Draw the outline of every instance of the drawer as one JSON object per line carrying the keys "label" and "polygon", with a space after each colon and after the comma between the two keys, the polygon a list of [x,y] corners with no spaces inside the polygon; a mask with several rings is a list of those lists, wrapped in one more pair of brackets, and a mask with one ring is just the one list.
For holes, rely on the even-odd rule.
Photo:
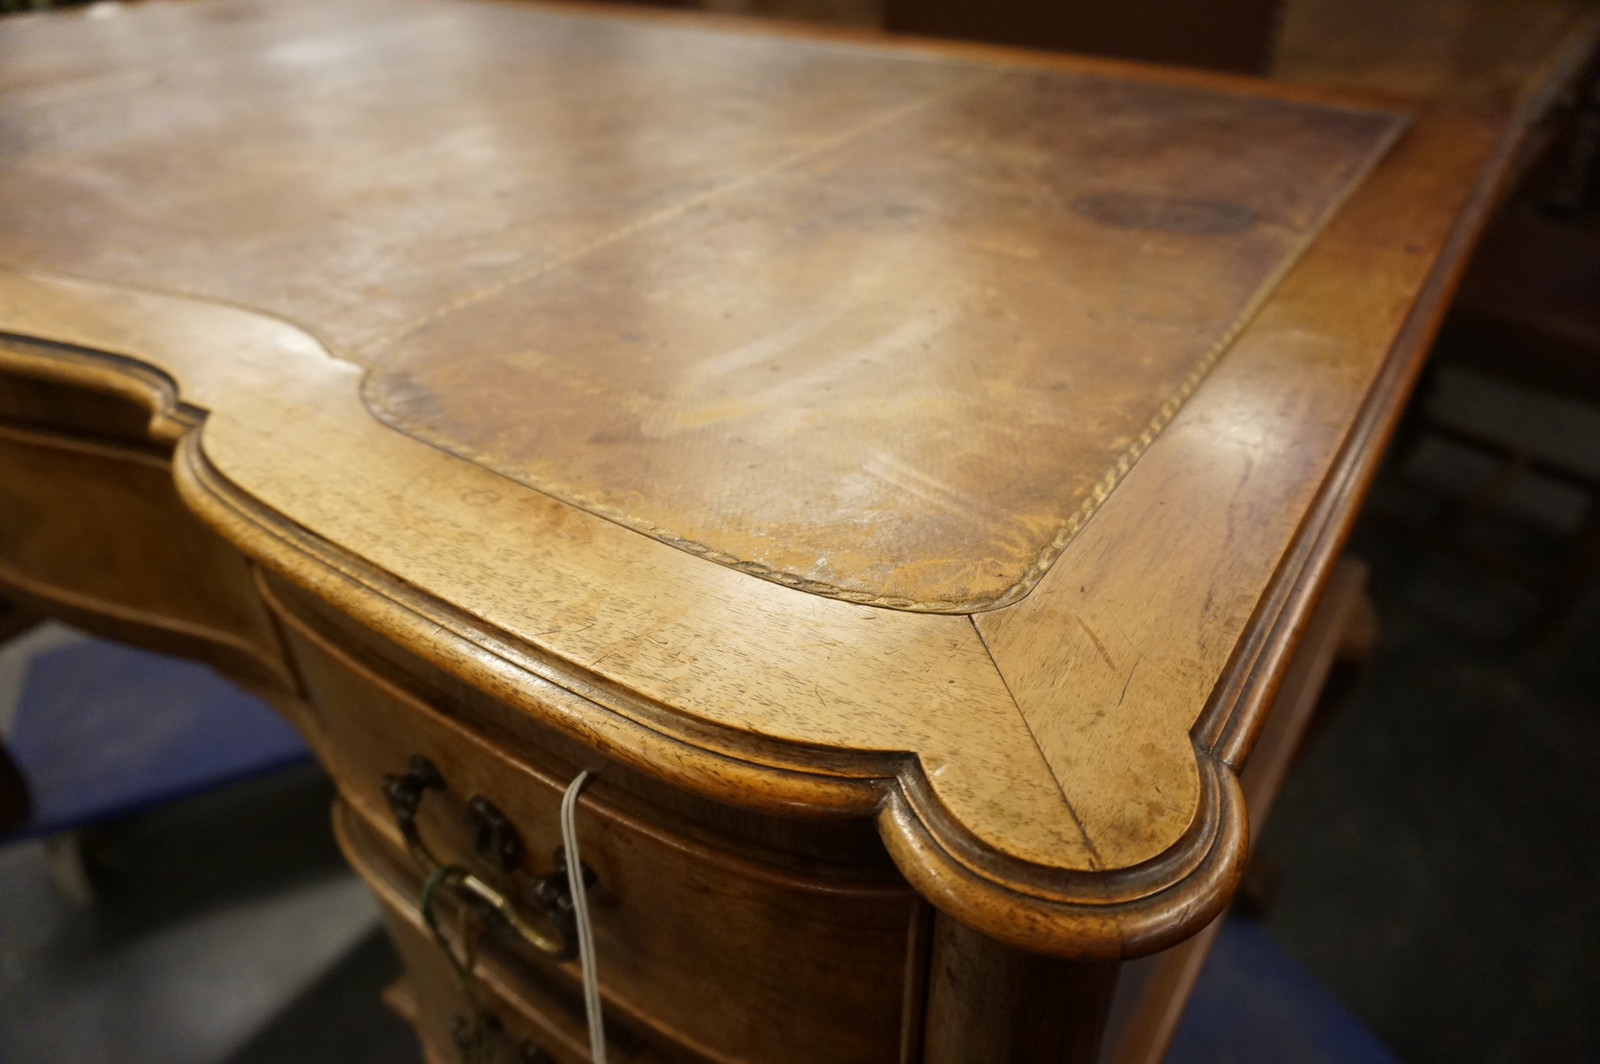
{"label": "drawer", "polygon": [[[419,883],[403,858],[393,852],[347,804],[340,800],[334,811],[335,832],[347,859],[380,898],[386,928],[400,958],[404,973],[402,984],[387,996],[417,1031],[431,1061],[452,1062],[468,1058],[462,1041],[478,1031],[480,1056],[487,1062],[522,1064],[582,1064],[590,1060],[582,1000],[576,988],[541,978],[508,955],[504,941],[491,934],[467,932],[472,941],[471,993],[422,918],[417,902]],[[664,1064],[701,1058],[654,1047],[635,1030],[608,1020],[608,1059],[618,1064]],[[461,908],[453,899],[439,904],[439,922],[456,957],[466,957]]]}
{"label": "drawer", "polygon": [[[596,875],[591,902],[600,977],[608,1018],[641,1035],[664,1060],[895,1062],[921,1025],[920,963],[926,908],[902,881],[798,871],[734,845],[722,846],[692,826],[652,817],[609,783],[603,770],[580,799],[577,819],[582,860]],[[403,776],[421,756],[439,777],[416,801],[415,832],[439,862],[464,866],[504,896],[533,926],[550,932],[539,884],[552,870],[559,841],[558,806],[573,769],[508,753],[412,690],[381,677],[339,647],[290,617],[285,636],[312,703],[313,738],[366,835],[409,872],[409,884],[387,887],[416,907],[424,872],[409,853],[383,790],[385,777]],[[507,958],[507,985],[542,985],[575,1002],[581,986],[575,963],[551,959],[510,934],[496,934],[493,943]]]}
{"label": "drawer", "polygon": [[[250,565],[242,554],[190,512],[179,495],[167,460],[147,447],[77,438],[0,421],[0,588],[6,596],[37,611],[126,642],[198,659],[253,688],[277,692],[293,690],[271,617],[260,600]],[[14,382],[0,375],[0,391],[8,394]]]}

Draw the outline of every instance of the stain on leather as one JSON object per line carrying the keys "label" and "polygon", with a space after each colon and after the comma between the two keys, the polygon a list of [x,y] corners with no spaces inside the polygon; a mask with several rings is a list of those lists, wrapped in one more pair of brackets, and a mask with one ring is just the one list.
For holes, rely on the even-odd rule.
{"label": "stain on leather", "polygon": [[1118,228],[1204,236],[1237,233],[1249,228],[1259,220],[1258,212],[1240,204],[1221,200],[1192,199],[1124,192],[1109,192],[1078,197],[1072,205],[1075,211],[1098,222]]}

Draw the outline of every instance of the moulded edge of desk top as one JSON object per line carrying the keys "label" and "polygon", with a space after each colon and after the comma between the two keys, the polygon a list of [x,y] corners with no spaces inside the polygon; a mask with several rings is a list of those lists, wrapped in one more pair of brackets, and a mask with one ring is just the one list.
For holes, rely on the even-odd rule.
{"label": "moulded edge of desk top", "polygon": [[303,330],[253,311],[10,271],[0,272],[0,330],[33,342],[0,347],[0,367],[141,395],[153,406],[152,433],[180,441],[174,469],[187,502],[257,560],[466,680],[639,768],[717,798],[791,812],[876,811],[885,841],[913,885],[962,920],[1006,942],[1070,955],[1109,957],[1157,949],[1202,925],[1225,901],[1244,851],[1244,820],[1231,760],[1245,747],[1410,380],[1465,243],[1479,223],[1501,139],[1494,123],[1441,111],[1419,122],[1347,204],[1033,594],[1012,606],[975,617],[901,613],[810,596],[707,563],[528,490],[381,426],[359,405],[359,368],[332,358]]}

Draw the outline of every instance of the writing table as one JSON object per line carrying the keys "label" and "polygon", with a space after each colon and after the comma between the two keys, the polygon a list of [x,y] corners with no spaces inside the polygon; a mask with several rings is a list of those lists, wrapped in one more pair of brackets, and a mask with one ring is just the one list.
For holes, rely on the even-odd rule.
{"label": "writing table", "polygon": [[[435,1058],[587,1060],[556,816],[561,791],[581,768],[599,772],[578,805],[613,1057],[642,1060],[1091,1060],[1122,962],[1185,941],[1226,904],[1247,848],[1241,769],[1487,201],[1504,130],[1480,112],[1399,108],[1315,89],[990,48],[767,32],[702,19],[464,0],[158,0],[105,17],[33,17],[0,24],[0,588],[13,600],[122,638],[198,656],[272,699],[301,728],[341,787],[335,822],[349,857],[383,900],[408,974],[393,996]],[[423,907],[472,970],[463,982],[424,926]],[[437,864],[470,869],[477,892],[457,876],[421,899]]]}

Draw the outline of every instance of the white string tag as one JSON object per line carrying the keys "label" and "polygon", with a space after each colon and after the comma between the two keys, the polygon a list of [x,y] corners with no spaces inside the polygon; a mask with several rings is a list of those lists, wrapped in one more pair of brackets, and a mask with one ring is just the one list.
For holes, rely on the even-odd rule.
{"label": "white string tag", "polygon": [[592,1064],[606,1064],[605,1042],[600,994],[597,976],[594,943],[575,821],[577,797],[591,775],[590,770],[583,770],[574,778],[565,791],[560,809],[560,826],[565,853],[569,888],[573,902],[578,940],[578,949]]}

